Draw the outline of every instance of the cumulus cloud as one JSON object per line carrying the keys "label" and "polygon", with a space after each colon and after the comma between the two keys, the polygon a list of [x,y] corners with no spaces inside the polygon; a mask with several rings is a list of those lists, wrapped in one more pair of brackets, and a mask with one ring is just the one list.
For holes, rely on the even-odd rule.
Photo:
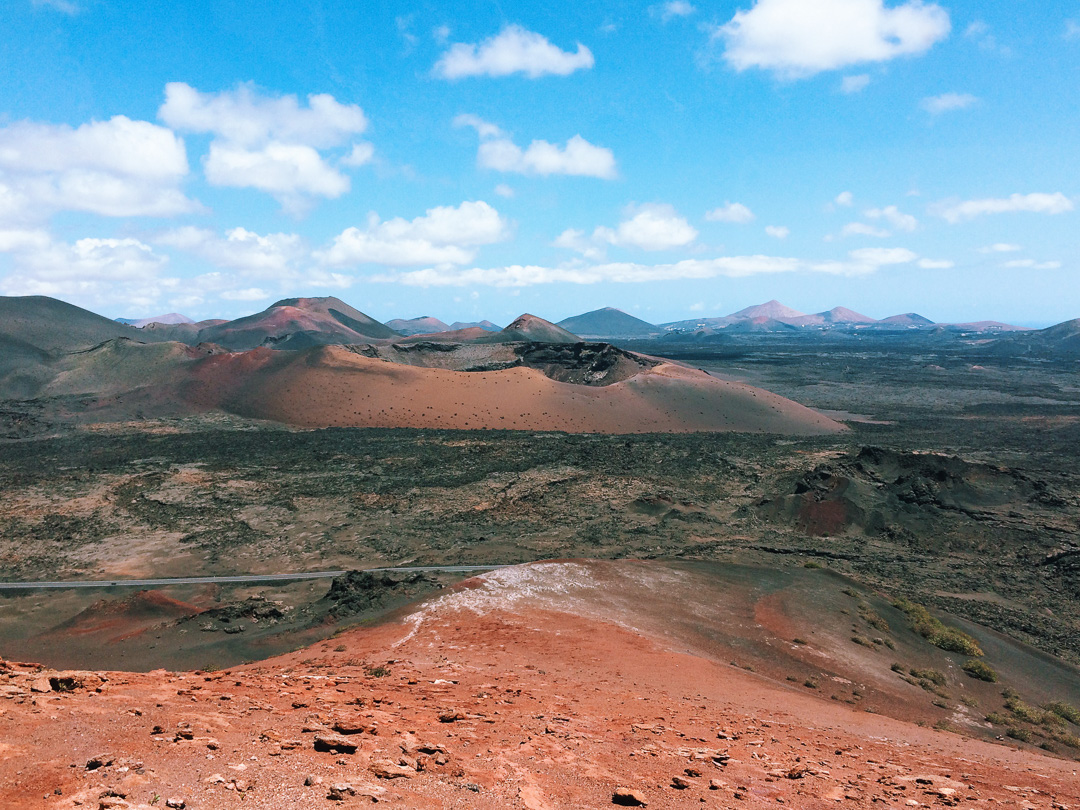
{"label": "cumulus cloud", "polygon": [[1023,194],[1015,193],[1006,198],[988,198],[954,202],[941,202],[931,207],[932,212],[953,224],[974,219],[984,215],[1021,212],[1038,213],[1052,215],[1063,214],[1074,210],[1074,204],[1067,196],[1060,192],[1054,193],[1035,193]]}
{"label": "cumulus cloud", "polygon": [[301,209],[307,196],[336,198],[350,189],[350,179],[328,163],[321,151],[348,145],[350,150],[340,161],[341,166],[354,167],[371,161],[374,149],[369,143],[354,140],[368,128],[368,119],[359,105],[341,103],[328,94],[308,95],[306,108],[293,94],[276,97],[262,95],[249,83],[221,93],[203,93],[180,81],[166,84],[166,97],[158,116],[176,130],[214,135],[204,166],[207,179],[212,185],[253,188],[272,194],[287,208]]}
{"label": "cumulus cloud", "polygon": [[743,204],[736,202],[725,202],[724,205],[706,212],[705,217],[706,221],[711,221],[741,224],[745,224],[754,220],[755,216],[751,210]]}
{"label": "cumulus cloud", "polygon": [[39,218],[60,210],[84,211],[105,216],[169,216],[199,210],[200,206],[180,192],[179,185],[189,172],[184,142],[168,129],[148,122],[116,116],[106,121],[95,121],[75,127],[22,121],[0,129],[0,215],[5,211],[21,218]]}
{"label": "cumulus cloud", "polygon": [[627,207],[623,220],[614,228],[603,226],[597,227],[588,239],[582,230],[567,229],[553,241],[554,246],[572,249],[591,259],[600,259],[603,255],[605,246],[629,247],[649,251],[653,251],[687,246],[699,236],[697,230],[669,204],[647,204]]}
{"label": "cumulus cloud", "polygon": [[695,13],[696,9],[691,3],[686,0],[669,0],[669,2],[660,3],[649,8],[649,12],[653,17],[658,17],[665,23],[674,18],[683,18],[688,17]]}
{"label": "cumulus cloud", "polygon": [[949,92],[936,96],[924,98],[920,104],[923,109],[933,115],[938,115],[950,111],[966,109],[977,103],[978,98],[973,95]]}
{"label": "cumulus cloud", "polygon": [[327,249],[315,255],[321,262],[330,266],[352,266],[370,263],[396,267],[432,264],[442,267],[465,264],[473,260],[478,247],[503,241],[510,236],[510,225],[494,208],[482,201],[461,203],[458,207],[444,206],[429,209],[424,215],[409,221],[399,217],[382,222],[375,213],[370,214],[365,228],[350,227],[338,235]]}
{"label": "cumulus cloud", "polygon": [[499,183],[494,188],[494,192],[498,195],[504,198],[512,198],[515,196],[515,192],[513,188],[507,184]]}
{"label": "cumulus cloud", "polygon": [[785,226],[775,226],[771,225],[765,227],[765,233],[771,237],[782,240],[787,238],[790,234],[790,229]]}
{"label": "cumulus cloud", "polygon": [[168,231],[154,238],[154,243],[191,253],[219,267],[243,271],[252,274],[281,276],[290,272],[295,262],[305,257],[306,251],[302,238],[298,234],[279,233],[260,235],[241,227],[230,229],[221,236],[211,230],[189,226]]}
{"label": "cumulus cloud", "polygon": [[595,177],[603,180],[617,177],[616,161],[611,150],[590,143],[579,135],[572,136],[563,147],[543,140],[535,140],[523,150],[498,126],[471,114],[461,114],[454,119],[454,125],[460,127],[466,126],[475,129],[481,141],[478,149],[477,162],[480,167],[505,172],[545,176],[554,174]]}
{"label": "cumulus cloud", "polygon": [[868,74],[858,74],[843,77],[841,84],[841,92],[845,94],[853,94],[861,92],[870,84],[871,78]]}
{"label": "cumulus cloud", "polygon": [[754,68],[769,70],[784,78],[799,78],[862,63],[887,61],[905,55],[921,54],[946,37],[951,27],[948,13],[938,5],[914,0],[887,8],[882,0],[757,0],[751,9],[738,11],[728,23],[713,30],[711,40],[724,42],[724,59],[738,71]]}
{"label": "cumulus cloud", "polygon": [[979,249],[979,253],[1000,253],[1019,252],[1023,248],[1019,245],[1008,243],[996,243],[991,245],[983,247]]}
{"label": "cumulus cloud", "polygon": [[853,203],[854,198],[852,192],[848,191],[844,191],[837,195],[837,196],[834,200],[835,205],[846,207],[850,207]]}
{"label": "cumulus cloud", "polygon": [[178,285],[177,279],[162,277],[161,271],[167,263],[167,257],[155,253],[151,247],[134,238],[82,238],[73,243],[59,242],[39,232],[33,239],[3,243],[2,248],[14,254],[14,270],[0,281],[0,290],[6,295],[49,295],[90,307],[114,304],[116,290],[122,286],[124,303],[136,309],[144,309],[156,303],[165,291]]}
{"label": "cumulus cloud", "polygon": [[576,52],[563,51],[543,36],[517,25],[508,25],[497,35],[478,44],[454,43],[443,55],[434,67],[434,74],[440,78],[451,79],[480,76],[500,77],[520,73],[534,79],[547,75],[566,76],[578,70],[591,68],[594,64],[594,57],[590,50],[580,42],[576,44]]}
{"label": "cumulus cloud", "polygon": [[918,221],[914,216],[901,212],[895,205],[882,208],[875,208],[865,211],[864,215],[868,218],[875,220],[885,220],[895,229],[907,232],[913,232],[918,226]]}

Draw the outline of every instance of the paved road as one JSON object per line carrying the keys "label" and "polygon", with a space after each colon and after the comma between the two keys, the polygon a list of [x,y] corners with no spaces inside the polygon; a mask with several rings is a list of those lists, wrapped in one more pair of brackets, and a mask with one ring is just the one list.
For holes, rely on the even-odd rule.
{"label": "paved road", "polygon": [[[346,574],[345,570],[307,572],[280,574],[185,577],[181,578],[57,581],[20,582],[0,582],[0,590],[130,587],[161,587],[173,585],[200,584],[269,582],[332,578]],[[467,573],[492,570],[503,566],[493,565],[484,566],[468,565],[451,566],[426,566],[365,569],[371,571]]]}

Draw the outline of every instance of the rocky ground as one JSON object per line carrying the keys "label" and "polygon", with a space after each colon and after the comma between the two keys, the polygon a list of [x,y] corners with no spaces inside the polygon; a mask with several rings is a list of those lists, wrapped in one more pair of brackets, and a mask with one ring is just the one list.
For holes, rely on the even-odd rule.
{"label": "rocky ground", "polygon": [[[1075,762],[926,728],[789,688],[750,670],[680,648],[673,640],[580,610],[569,612],[541,599],[537,578],[526,578],[517,589],[495,588],[479,580],[380,627],[355,629],[308,649],[257,664],[214,672],[55,672],[5,661],[0,674],[0,804],[6,808],[236,807],[315,808],[383,803],[401,807],[557,808],[629,805],[656,807],[959,807],[1074,808],[1080,785]],[[554,565],[545,586],[558,595],[566,574]]]}

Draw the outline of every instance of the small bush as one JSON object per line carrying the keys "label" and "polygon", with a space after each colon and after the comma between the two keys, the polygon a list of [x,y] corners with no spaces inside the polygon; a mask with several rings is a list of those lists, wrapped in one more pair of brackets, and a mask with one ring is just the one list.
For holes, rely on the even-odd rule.
{"label": "small bush", "polygon": [[1080,749],[1080,737],[1063,730],[1051,731],[1051,737],[1056,741],[1074,749]]}
{"label": "small bush", "polygon": [[970,708],[976,708],[980,705],[978,699],[973,696],[969,695],[961,695],[960,700],[961,703]]}
{"label": "small bush", "polygon": [[1010,718],[998,712],[993,712],[985,716],[986,721],[994,725],[1006,725],[1010,723]]}
{"label": "small bush", "polygon": [[800,637],[793,638],[793,643],[800,645],[806,645],[809,643],[807,640]]}
{"label": "small bush", "polygon": [[933,669],[911,669],[910,674],[916,678],[922,680],[926,680],[938,686],[945,686],[947,682],[946,676],[940,671]]}
{"label": "small bush", "polygon": [[369,667],[365,668],[365,674],[369,677],[379,678],[388,676],[391,674],[391,670],[387,667],[383,666],[377,666],[375,667]]}
{"label": "small bush", "polygon": [[898,663],[894,662],[890,668],[893,672],[904,674],[906,670],[904,666]]}
{"label": "small bush", "polygon": [[820,687],[817,681],[811,678],[805,680],[803,685],[808,688],[817,689]]}
{"label": "small bush", "polygon": [[809,561],[804,564],[803,568],[812,569],[820,569],[824,567],[821,563],[814,561]]}
{"label": "small bush", "polygon": [[1011,726],[1006,731],[1006,735],[1011,738],[1027,743],[1030,743],[1033,737],[1032,732],[1028,729],[1016,726]]}
{"label": "small bush", "polygon": [[846,595],[853,598],[858,598],[859,595],[857,591],[850,587],[845,587],[841,592]]}
{"label": "small bush", "polygon": [[1055,714],[1076,725],[1080,725],[1080,710],[1069,704],[1059,701],[1044,704],[1044,709]]}
{"label": "small bush", "polygon": [[906,614],[911,622],[913,629],[935,646],[947,651],[955,652],[979,658],[984,654],[973,637],[955,628],[948,627],[931,615],[925,607],[900,597],[893,605]]}
{"label": "small bush", "polygon": [[963,671],[971,677],[987,682],[993,683],[998,681],[997,673],[984,662],[977,659],[970,659],[962,665]]}
{"label": "small bush", "polygon": [[851,639],[854,643],[873,649],[874,645],[871,640],[863,636],[857,634],[851,637]]}
{"label": "small bush", "polygon": [[861,602],[859,606],[859,616],[871,626],[883,632],[889,632],[890,627],[886,619],[879,614],[867,603]]}

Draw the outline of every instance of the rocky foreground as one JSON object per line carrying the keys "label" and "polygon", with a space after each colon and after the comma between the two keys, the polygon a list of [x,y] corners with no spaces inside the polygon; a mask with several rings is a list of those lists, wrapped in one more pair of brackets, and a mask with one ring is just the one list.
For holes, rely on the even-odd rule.
{"label": "rocky foreground", "polygon": [[379,627],[357,628],[310,648],[256,664],[217,672],[56,672],[17,662],[0,662],[0,808],[323,808],[383,803],[401,807],[540,808],[628,806],[669,807],[983,807],[1080,808],[1077,762],[922,727],[794,690],[746,669],[683,651],[666,639],[616,622],[547,607],[523,592],[495,591],[474,579],[463,588]]}

